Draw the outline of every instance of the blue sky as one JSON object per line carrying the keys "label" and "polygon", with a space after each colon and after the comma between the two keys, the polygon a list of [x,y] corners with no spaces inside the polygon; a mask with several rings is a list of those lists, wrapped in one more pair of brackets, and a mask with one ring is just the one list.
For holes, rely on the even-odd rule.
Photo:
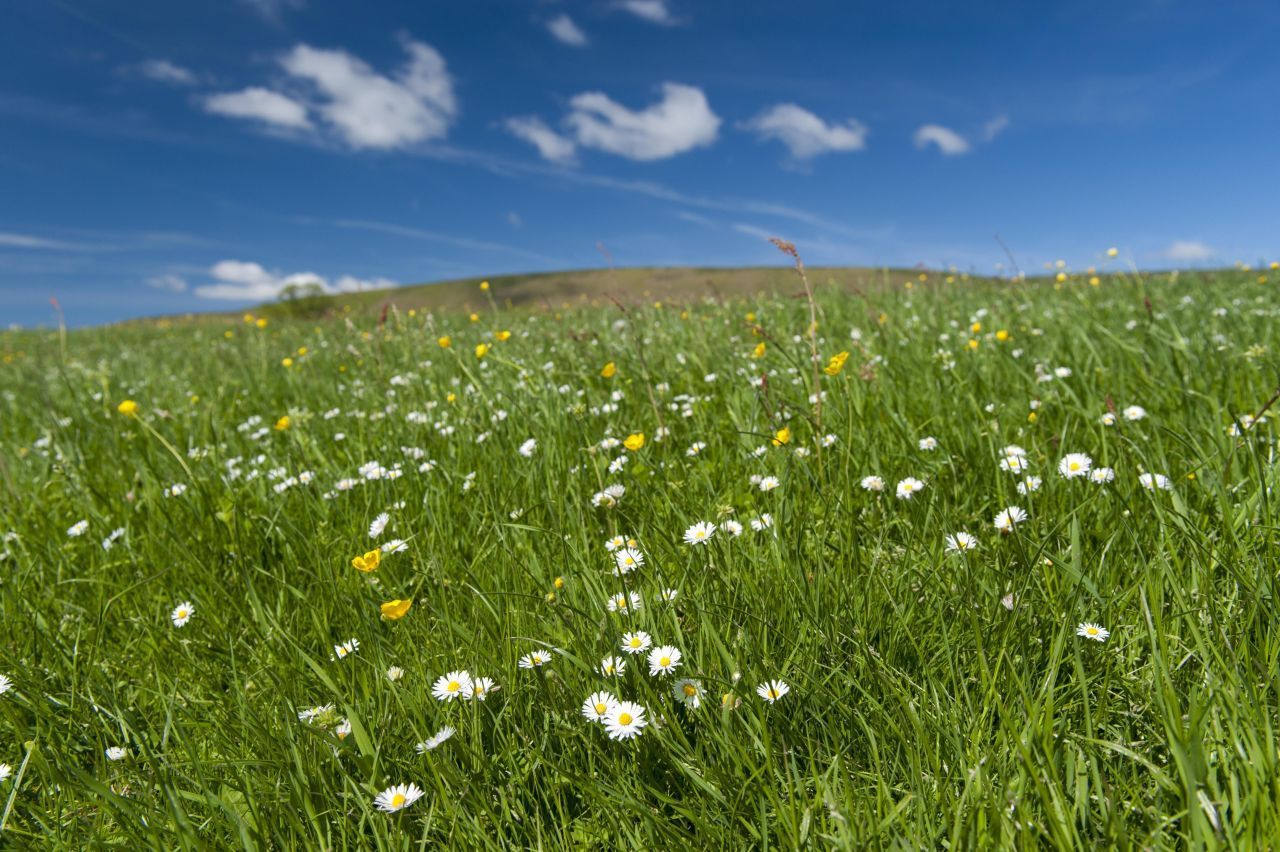
{"label": "blue sky", "polygon": [[602,243],[618,265],[760,265],[782,261],[762,237],[774,233],[796,241],[808,264],[945,265],[986,273],[1007,262],[997,232],[1025,271],[1058,259],[1084,268],[1114,244],[1128,263],[1149,267],[1256,262],[1278,255],[1277,155],[1280,7],[1270,2],[754,2],[750,0],[484,0],[420,2],[15,0],[0,27],[0,322],[48,323],[55,295],[73,324],[252,304],[299,278],[319,278],[331,290],[514,272],[600,266]]}

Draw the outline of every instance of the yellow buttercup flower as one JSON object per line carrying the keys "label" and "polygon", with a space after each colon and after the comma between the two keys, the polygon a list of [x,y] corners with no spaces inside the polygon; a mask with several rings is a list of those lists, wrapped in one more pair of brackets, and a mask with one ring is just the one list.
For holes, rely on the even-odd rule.
{"label": "yellow buttercup flower", "polygon": [[496,333],[495,336],[498,341],[503,342],[507,341],[513,334],[508,330],[501,330]]}
{"label": "yellow buttercup flower", "polygon": [[1065,282],[1068,276],[1063,272],[1058,272],[1055,277],[1056,281],[1059,283]]}
{"label": "yellow buttercup flower", "polygon": [[979,341],[975,338],[971,338],[968,342],[968,348],[971,350],[977,350],[980,345]]}
{"label": "yellow buttercup flower", "polygon": [[997,341],[1002,342],[1007,342],[1010,338],[1010,334],[1007,330],[1003,329],[999,329],[996,333],[996,337]]}
{"label": "yellow buttercup flower", "polygon": [[1100,278],[1096,275],[1090,277],[1088,282],[1091,286],[1096,287],[1100,285]]}
{"label": "yellow buttercup flower", "polygon": [[397,620],[403,617],[409,610],[412,604],[412,599],[397,599],[380,604],[381,615],[388,620]]}
{"label": "yellow buttercup flower", "polygon": [[626,448],[631,451],[639,451],[645,444],[645,435],[642,433],[633,433],[626,438],[623,443]]}
{"label": "yellow buttercup flower", "polygon": [[490,283],[486,280],[481,282],[479,286],[481,291],[487,292],[490,288]]}
{"label": "yellow buttercup flower", "polygon": [[365,553],[363,556],[357,556],[352,559],[352,566],[361,571],[367,573],[374,571],[379,567],[381,552],[379,548]]}
{"label": "yellow buttercup flower", "polygon": [[137,416],[140,407],[136,402],[130,399],[126,399],[120,403],[117,407],[118,412],[123,415],[131,417]]}
{"label": "yellow buttercup flower", "polygon": [[762,341],[754,347],[750,357],[757,359],[763,357],[766,352],[766,343]]}
{"label": "yellow buttercup flower", "polygon": [[255,320],[255,316],[251,313],[246,313],[243,317],[243,321],[247,324],[252,324]]}
{"label": "yellow buttercup flower", "polygon": [[265,318],[258,318],[255,323],[256,327],[260,329],[266,328],[268,324],[268,320]]}
{"label": "yellow buttercup flower", "polygon": [[474,312],[469,315],[470,322],[474,323],[479,321],[479,314]]}
{"label": "yellow buttercup flower", "polygon": [[291,427],[291,419],[289,415],[284,415],[278,419],[274,425],[274,429],[277,431],[284,431]]}
{"label": "yellow buttercup flower", "polygon": [[488,344],[484,343],[480,343],[475,348],[475,356],[478,358],[483,358],[488,353],[490,348]]}
{"label": "yellow buttercup flower", "polygon": [[1106,253],[1109,258],[1115,258],[1118,254],[1118,248],[1112,247],[1108,248]]}
{"label": "yellow buttercup flower", "polygon": [[286,357],[282,359],[281,363],[283,367],[288,368],[292,367],[294,363],[293,359],[290,357]]}
{"label": "yellow buttercup flower", "polygon": [[791,441],[792,434],[790,428],[785,426],[776,432],[772,440],[772,446],[781,446],[787,444]]}
{"label": "yellow buttercup flower", "polygon": [[601,376],[607,379],[613,378],[617,374],[617,369],[614,362],[608,362],[600,371]]}
{"label": "yellow buttercup flower", "polygon": [[437,343],[442,348],[448,348],[452,346],[452,341],[450,336],[445,335],[438,338]]}
{"label": "yellow buttercup flower", "polygon": [[446,402],[451,404],[456,402],[457,397],[455,393],[451,392],[446,395]]}
{"label": "yellow buttercup flower", "polygon": [[756,322],[756,314],[753,312],[748,312],[745,316],[746,321],[752,323]]}
{"label": "yellow buttercup flower", "polygon": [[848,351],[843,351],[830,357],[828,364],[823,369],[824,373],[829,376],[836,376],[841,372],[849,356]]}
{"label": "yellow buttercup flower", "polygon": [[971,332],[975,334],[980,333],[982,329],[982,325],[981,322],[974,322],[971,326]]}

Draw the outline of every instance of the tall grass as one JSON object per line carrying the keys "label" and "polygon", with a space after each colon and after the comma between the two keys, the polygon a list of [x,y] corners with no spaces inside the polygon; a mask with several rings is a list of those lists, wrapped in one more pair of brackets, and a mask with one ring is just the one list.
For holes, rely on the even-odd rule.
{"label": "tall grass", "polygon": [[[0,669],[14,684],[0,699],[3,836],[14,847],[279,848],[597,847],[601,848],[1267,846],[1279,836],[1275,420],[1248,425],[1278,387],[1276,281],[1228,272],[1041,282],[901,280],[854,293],[820,287],[815,302],[817,363],[850,352],[838,375],[812,370],[809,304],[787,296],[548,313],[503,311],[500,291],[480,318],[388,312],[384,321],[269,322],[86,331],[0,336],[0,533],[11,531],[0,567]],[[685,655],[677,676],[651,677],[641,655],[614,681],[597,670],[628,630],[643,630]],[[614,742],[578,708],[598,688],[644,705],[652,721],[635,740]],[[434,700],[433,679],[458,668],[501,685],[485,702]],[[1109,485],[1059,476],[1057,463],[1073,451],[1117,472]],[[999,463],[1006,445],[1021,445],[1041,489],[1024,495]],[[606,538],[634,536],[647,564],[617,578]],[[374,809],[376,792],[415,781],[426,796],[396,815]],[[369,575],[352,568],[352,558],[394,537],[408,542]],[[681,536],[695,521],[744,524],[692,547]],[[696,710],[673,699],[675,677],[696,678],[706,693]],[[607,599],[634,590],[644,598],[638,613],[609,613]],[[944,537],[963,530],[979,538],[977,551],[947,554]],[[1003,536],[991,519],[1015,504],[1030,517]],[[593,507],[591,497],[613,483],[627,488],[615,508]],[[776,677],[792,691],[770,706],[754,687]],[[422,756],[413,747],[447,724],[457,735]],[[413,598],[404,619],[383,620],[380,602]],[[373,460],[403,475],[364,481],[357,469]],[[1076,636],[1081,621],[1109,629],[1106,643]],[[905,476],[926,483],[909,501],[892,493]],[[335,705],[320,724],[298,720],[304,708]],[[1167,475],[1171,489],[1144,489],[1141,472]],[[522,670],[520,656],[548,650],[547,666]],[[185,600],[196,614],[180,629],[168,617]],[[642,431],[643,449],[600,446]],[[334,646],[354,637],[360,650],[334,661]],[[761,492],[751,475],[779,477],[779,489]],[[367,528],[384,511],[388,530],[374,541]],[[860,487],[874,473],[887,483],[881,494]],[[278,492],[273,486],[306,471],[313,477]],[[811,394],[823,392],[819,432]]]}

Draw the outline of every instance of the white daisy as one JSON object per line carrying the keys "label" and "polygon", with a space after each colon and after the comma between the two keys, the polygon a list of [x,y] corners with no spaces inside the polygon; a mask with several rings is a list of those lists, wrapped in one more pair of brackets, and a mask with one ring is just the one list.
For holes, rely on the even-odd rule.
{"label": "white daisy", "polygon": [[69,537],[78,537],[84,534],[87,530],[89,525],[87,520],[80,520],[66,530],[66,535]]}
{"label": "white daisy", "polygon": [[625,547],[614,552],[615,564],[615,575],[624,575],[644,565],[645,556],[635,548]]}
{"label": "white daisy", "polygon": [[1019,507],[1011,506],[998,513],[995,517],[993,522],[996,529],[1003,534],[1007,534],[1011,532],[1016,525],[1026,520],[1027,516],[1026,512]]}
{"label": "white daisy", "polygon": [[472,680],[468,672],[464,670],[451,672],[438,678],[435,682],[432,689],[432,694],[438,701],[451,701],[461,698],[473,688]]}
{"label": "white daisy", "polygon": [[124,759],[128,754],[127,748],[116,746],[106,748],[105,755],[107,759],[114,762]]}
{"label": "white daisy", "polygon": [[874,475],[869,475],[862,479],[860,485],[864,490],[872,492],[882,492],[885,488],[885,482],[881,477]]}
{"label": "white daisy", "polygon": [[978,547],[978,542],[975,537],[965,532],[958,532],[945,537],[945,548],[947,552],[956,553],[963,553],[971,551]]}
{"label": "white daisy", "polygon": [[607,732],[611,739],[619,740],[628,739],[638,736],[647,724],[644,707],[634,702],[618,702],[611,710],[604,722]]}
{"label": "white daisy", "polygon": [[388,813],[394,813],[411,805],[423,795],[423,791],[415,784],[411,783],[407,785],[402,784],[388,788],[377,795],[375,799],[375,805],[381,810]]}
{"label": "white daisy", "polygon": [[524,655],[519,660],[518,664],[520,668],[527,669],[532,669],[541,667],[550,661],[550,655],[542,651],[535,651]]}
{"label": "white daisy", "polygon": [[620,644],[620,649],[624,652],[630,654],[637,654],[642,653],[648,650],[652,643],[652,639],[648,633],[641,631],[637,631],[624,634]]}
{"label": "white daisy", "polygon": [[698,681],[687,679],[679,679],[673,684],[672,694],[675,699],[691,709],[695,709],[700,706],[703,693],[701,685]]}
{"label": "white daisy", "polygon": [[917,479],[912,477],[908,477],[898,482],[896,489],[896,497],[900,499],[911,499],[914,495],[924,487],[924,483]]}
{"label": "white daisy", "polygon": [[1110,631],[1095,623],[1085,622],[1078,625],[1076,632],[1077,636],[1094,640],[1100,642],[1104,642],[1110,637]]}
{"label": "white daisy", "polygon": [[617,699],[612,693],[605,691],[599,691],[592,694],[585,699],[582,705],[581,710],[583,717],[589,720],[603,724],[611,711],[618,703]]}
{"label": "white daisy", "polygon": [[651,676],[672,674],[681,663],[681,652],[673,646],[659,646],[650,651],[648,658]]}
{"label": "white daisy", "polygon": [[188,601],[184,601],[176,606],[173,610],[170,617],[174,627],[180,628],[186,625],[190,620],[194,613],[194,606]]}
{"label": "white daisy", "polygon": [[1142,473],[1139,477],[1140,484],[1148,490],[1170,490],[1172,486],[1168,477],[1162,474],[1148,473]]}
{"label": "white daisy", "polygon": [[625,672],[627,663],[625,659],[621,657],[611,655],[604,657],[600,664],[600,670],[602,675],[606,677],[620,677]]}
{"label": "white daisy", "polygon": [[683,537],[686,544],[695,545],[704,543],[712,537],[716,530],[715,525],[707,522],[698,522],[686,530]]}
{"label": "white daisy", "polygon": [[1090,481],[1099,484],[1111,483],[1114,479],[1115,475],[1114,469],[1107,467],[1099,467],[1091,470],[1089,474]]}
{"label": "white daisy", "polygon": [[1141,406],[1134,405],[1125,408],[1122,413],[1126,420],[1133,421],[1138,421],[1144,419],[1147,414],[1145,409]]}
{"label": "white daisy", "polygon": [[790,690],[790,686],[781,680],[772,680],[764,683],[758,686],[756,691],[758,695],[768,703],[772,704],[787,694]]}
{"label": "white daisy", "polygon": [[471,680],[469,688],[464,693],[464,698],[483,701],[487,699],[488,695],[499,690],[501,687],[494,682],[491,678],[485,677],[478,677]]}
{"label": "white daisy", "polygon": [[758,484],[759,490],[765,492],[771,491],[778,488],[780,486],[780,482],[778,478],[774,476],[766,476],[761,478]]}
{"label": "white daisy", "polygon": [[369,527],[369,537],[375,539],[382,535],[389,522],[389,513],[383,512],[378,515],[371,523]]}
{"label": "white daisy", "polygon": [[1069,479],[1087,475],[1092,466],[1092,460],[1088,455],[1081,453],[1072,453],[1065,456],[1059,463],[1058,468],[1060,475]]}
{"label": "white daisy", "polygon": [[537,442],[535,438],[530,438],[522,443],[518,449],[519,454],[526,458],[532,457],[537,447]]}
{"label": "white daisy", "polygon": [[418,754],[424,754],[425,752],[433,750],[454,736],[456,730],[451,726],[444,726],[432,736],[426,740],[417,744],[415,748]]}

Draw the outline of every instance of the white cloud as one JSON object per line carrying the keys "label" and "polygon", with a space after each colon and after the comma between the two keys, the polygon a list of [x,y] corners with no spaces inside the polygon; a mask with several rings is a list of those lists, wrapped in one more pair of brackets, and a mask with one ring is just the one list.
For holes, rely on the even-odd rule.
{"label": "white cloud", "polygon": [[505,125],[509,132],[536,147],[543,158],[552,162],[567,163],[574,159],[576,148],[574,141],[560,134],[548,126],[539,117],[517,117],[506,120]]}
{"label": "white cloud", "polygon": [[392,149],[444,137],[457,112],[452,80],[441,55],[429,45],[406,39],[404,45],[410,60],[392,77],[381,75],[360,59],[344,51],[319,49],[299,44],[280,61],[287,73],[313,87],[319,100],[312,107],[352,148]]}
{"label": "white cloud", "polygon": [[642,110],[633,111],[598,92],[581,93],[571,100],[571,113],[564,119],[579,144],[636,160],[653,160],[666,158],[700,147],[709,146],[715,141],[721,121],[711,110],[703,91],[693,86],[665,82],[662,86],[662,100]]}
{"label": "white cloud", "polygon": [[230,117],[257,120],[280,128],[297,129],[309,128],[311,124],[304,105],[285,95],[260,87],[250,87],[238,92],[224,93],[206,97],[203,102],[206,111]]}
{"label": "white cloud", "polygon": [[1011,121],[1008,115],[1001,114],[986,122],[983,127],[982,138],[984,142],[991,142],[1010,125]]}
{"label": "white cloud", "polygon": [[585,46],[588,42],[587,36],[567,14],[561,14],[547,22],[547,27],[551,34],[559,41],[565,44],[578,47]]}
{"label": "white cloud", "polygon": [[305,0],[240,0],[246,5],[252,9],[265,20],[274,23],[279,23],[285,11],[302,8],[305,4]]}
{"label": "white cloud", "polygon": [[667,6],[666,0],[620,0],[617,7],[637,17],[652,23],[668,26],[678,23]]}
{"label": "white cloud", "polygon": [[523,220],[517,211],[509,211],[506,217],[508,223],[512,228],[521,229],[525,226]]}
{"label": "white cloud", "polygon": [[165,274],[152,277],[145,282],[153,288],[170,292],[178,293],[186,291],[188,284],[182,277],[171,274]]}
{"label": "white cloud", "polygon": [[395,282],[385,278],[361,279],[348,275],[339,278],[332,282],[322,276],[308,272],[283,275],[266,269],[257,263],[232,260],[224,260],[213,265],[209,271],[216,283],[201,285],[194,288],[195,296],[208,299],[240,301],[262,301],[276,299],[287,286],[314,284],[326,293],[352,292],[369,289],[379,289],[397,286]]}
{"label": "white cloud", "polygon": [[63,242],[29,235],[9,232],[0,232],[0,247],[11,248],[40,249],[57,249],[66,248],[69,246]]}
{"label": "white cloud", "polygon": [[153,59],[142,63],[139,67],[139,71],[143,76],[156,81],[174,85],[186,86],[195,85],[198,81],[197,76],[190,70],[163,59]]}
{"label": "white cloud", "polygon": [[444,137],[458,111],[452,81],[442,56],[430,46],[407,38],[403,43],[409,59],[392,77],[380,74],[362,60],[342,50],[320,49],[300,43],[280,59],[280,66],[304,92],[295,96],[260,87],[251,87],[239,92],[214,95],[204,99],[205,110],[223,115],[262,121],[281,129],[302,129],[311,127],[313,118],[323,123],[351,148],[390,150]]}
{"label": "white cloud", "polygon": [[1173,242],[1164,253],[1165,258],[1180,263],[1193,263],[1206,261],[1216,256],[1216,252],[1213,248],[1202,242],[1191,240],[1179,240]]}
{"label": "white cloud", "polygon": [[930,144],[936,145],[941,153],[948,156],[959,155],[969,152],[971,147],[969,142],[961,135],[946,127],[934,124],[928,124],[920,127],[913,136],[914,143],[917,148],[923,148]]}
{"label": "white cloud", "polygon": [[762,138],[779,140],[789,149],[791,156],[797,159],[807,159],[825,153],[840,151],[859,151],[866,147],[867,128],[855,119],[850,119],[842,124],[828,124],[816,115],[794,104],[786,103],[773,106],[741,126],[754,132]]}

